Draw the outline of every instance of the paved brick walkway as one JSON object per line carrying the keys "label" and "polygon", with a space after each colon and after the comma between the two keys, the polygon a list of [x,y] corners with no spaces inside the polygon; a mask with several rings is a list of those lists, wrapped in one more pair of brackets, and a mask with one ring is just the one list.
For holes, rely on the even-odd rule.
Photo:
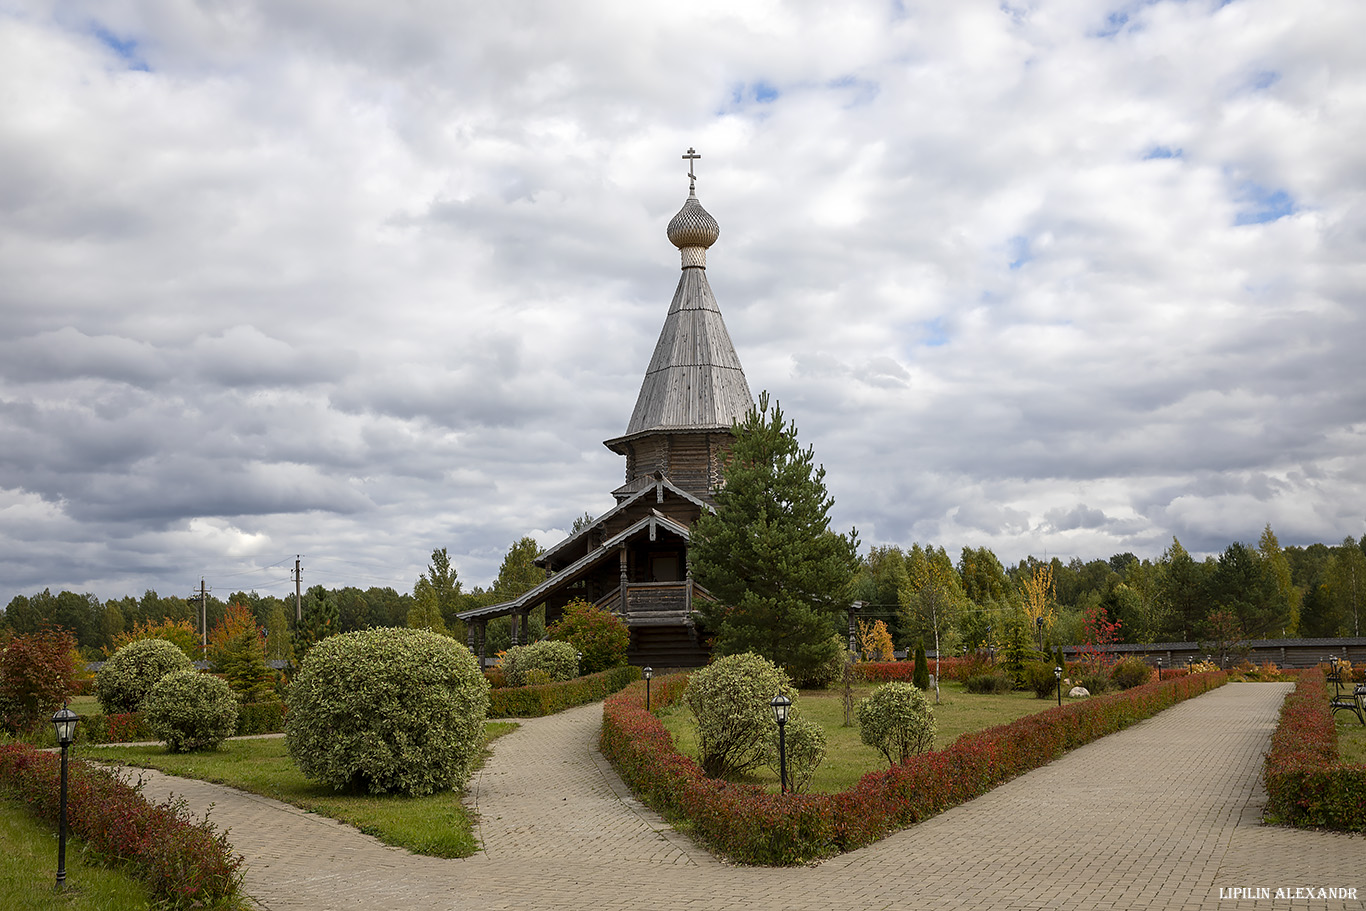
{"label": "paved brick walkway", "polygon": [[[246,891],[269,911],[446,911],[450,909],[795,909],[1179,909],[1366,908],[1366,838],[1259,827],[1261,759],[1287,685],[1233,683],[1079,750],[971,802],[869,847],[811,867],[790,869],[745,868],[719,862],[634,801],[595,749],[600,704],[530,721],[501,740],[471,789],[485,851],[464,861],[425,858],[387,847],[338,823],[265,799],[204,783],[158,776],[148,786],[148,795],[183,794],[194,808],[214,804],[213,817],[248,860]],[[1357,900],[1221,900],[1221,888],[1356,887]]]}

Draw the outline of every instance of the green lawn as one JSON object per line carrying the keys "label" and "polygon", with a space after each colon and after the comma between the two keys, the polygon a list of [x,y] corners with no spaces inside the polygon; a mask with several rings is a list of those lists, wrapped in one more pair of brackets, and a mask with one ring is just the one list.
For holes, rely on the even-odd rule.
{"label": "green lawn", "polygon": [[60,894],[54,891],[57,864],[58,842],[55,830],[35,820],[21,804],[0,798],[0,897],[5,908],[37,911],[144,911],[150,907],[150,891],[141,881],[120,871],[86,861],[82,843],[77,839],[68,838],[66,857],[66,889]]}
{"label": "green lawn", "polygon": [[[827,734],[827,755],[813,778],[810,790],[820,792],[838,792],[850,788],[867,772],[888,767],[887,760],[881,753],[861,742],[857,725],[843,727],[843,691],[837,687],[828,690],[802,690],[796,701],[803,715],[821,724]],[[988,694],[969,694],[957,683],[945,682],[940,689],[941,703],[935,706],[937,726],[936,748],[946,746],[962,734],[1005,723],[1056,706],[1054,700],[1039,700],[1030,693]],[[696,741],[692,718],[682,700],[656,714],[674,736],[679,751],[696,758]],[[747,781],[778,790],[777,775],[761,767]],[[854,687],[855,703],[872,692],[874,685]]]}
{"label": "green lawn", "polygon": [[92,714],[102,713],[102,709],[97,699],[94,695],[73,696],[70,701],[70,708],[79,715],[83,717]]}
{"label": "green lawn", "polygon": [[[440,857],[467,857],[478,849],[472,833],[471,820],[459,793],[449,792],[422,797],[339,793],[331,788],[305,779],[288,756],[283,738],[229,740],[217,751],[187,754],[170,754],[162,747],[122,747],[106,745],[81,745],[76,755],[133,766],[155,768],[174,775],[216,782],[286,802],[318,814],[341,820],[387,843],[421,854]],[[518,727],[514,722],[486,722],[486,744]]]}
{"label": "green lawn", "polygon": [[1338,712],[1336,718],[1339,747],[1339,755],[1343,762],[1353,764],[1366,764],[1366,729],[1353,714],[1346,712]]}

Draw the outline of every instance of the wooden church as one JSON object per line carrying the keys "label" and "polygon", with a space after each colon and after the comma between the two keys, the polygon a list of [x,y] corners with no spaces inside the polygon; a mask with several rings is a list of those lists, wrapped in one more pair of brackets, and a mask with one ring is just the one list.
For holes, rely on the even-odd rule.
{"label": "wooden church", "polygon": [[714,511],[714,493],[721,480],[722,460],[732,441],[732,422],[742,419],[755,403],[706,276],[706,252],[719,238],[719,225],[696,198],[693,160],[700,157],[691,147],[682,158],[689,161],[690,195],[667,227],[668,240],[680,249],[682,272],[625,433],[604,443],[610,450],[625,457],[625,483],[613,491],[616,506],[536,558],[547,573],[546,581],[516,599],[459,614],[469,627],[470,648],[486,663],[485,632],[488,619],[511,616],[512,642],[516,645],[528,611],[544,603],[547,626],[560,617],[564,605],[577,597],[609,609],[624,619],[632,635],[628,657],[633,664],[664,667],[697,666],[707,661],[708,648],[693,619],[694,605],[711,595],[691,579],[688,557],[690,530],[703,511]]}

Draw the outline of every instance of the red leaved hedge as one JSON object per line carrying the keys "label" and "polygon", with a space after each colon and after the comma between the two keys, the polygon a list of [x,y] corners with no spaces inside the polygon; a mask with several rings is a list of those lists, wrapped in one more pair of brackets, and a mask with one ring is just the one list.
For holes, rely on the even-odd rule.
{"label": "red leaved hedge", "polygon": [[[157,899],[167,907],[179,908],[220,903],[236,895],[240,885],[242,857],[233,853],[224,833],[218,833],[208,821],[193,822],[182,799],[153,806],[141,796],[139,787],[122,782],[110,772],[75,760],[69,764],[68,823],[71,832],[104,857],[124,863],[139,877],[148,883]],[[36,816],[56,826],[60,815],[60,757],[23,745],[0,746],[0,792],[25,803]]]}
{"label": "red leaved hedge", "polygon": [[[914,660],[905,660],[890,662],[859,662],[852,667],[855,679],[870,683],[901,682],[913,682]],[[975,656],[967,658],[956,656],[947,656],[937,659],[927,659],[928,673],[935,674],[937,667],[942,679],[962,682],[971,674],[995,670],[985,659]]]}
{"label": "red leaved hedge", "polygon": [[[979,732],[963,735],[945,749],[916,756],[890,769],[868,773],[853,788],[837,794],[771,794],[758,787],[705,778],[695,761],[675,751],[670,733],[643,705],[644,688],[637,684],[605,701],[599,748],[641,800],[686,828],[719,853],[743,864],[792,865],[864,846],[891,833],[977,796],[1072,749],[1151,716],[1177,703],[1225,683],[1227,673],[1214,672],[1146,685],[1049,710]],[[680,675],[656,681],[651,706],[657,708],[677,699],[686,688],[687,678]]]}
{"label": "red leaved hedge", "polygon": [[1300,674],[1295,690],[1286,698],[1265,762],[1263,776],[1268,798],[1266,814],[1269,821],[1303,827],[1317,826],[1350,831],[1366,831],[1366,766],[1342,764],[1339,759],[1336,726],[1330,707],[1326,682],[1321,670],[1313,669]]}

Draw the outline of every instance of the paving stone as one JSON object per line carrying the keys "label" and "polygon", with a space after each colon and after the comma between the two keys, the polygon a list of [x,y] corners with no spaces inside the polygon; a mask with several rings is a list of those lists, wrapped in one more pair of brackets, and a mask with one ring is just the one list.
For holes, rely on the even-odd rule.
{"label": "paving stone", "polygon": [[[483,852],[461,861],[427,858],[389,847],[338,823],[271,800],[205,783],[154,774],[146,787],[149,796],[180,795],[230,831],[230,841],[247,859],[246,890],[260,907],[272,911],[433,911],[521,909],[650,909],[776,911],[856,909],[1219,909],[1241,911],[1300,908],[1362,910],[1366,905],[1366,837],[1261,827],[1260,764],[1288,684],[1230,684],[1072,753],[970,802],[858,851],[802,868],[766,869],[725,864],[678,833],[633,798],[596,749],[601,703],[522,723],[521,728],[495,742],[493,755],[470,786]],[[1355,887],[1358,899],[1290,901],[1220,899],[1220,888]]]}

